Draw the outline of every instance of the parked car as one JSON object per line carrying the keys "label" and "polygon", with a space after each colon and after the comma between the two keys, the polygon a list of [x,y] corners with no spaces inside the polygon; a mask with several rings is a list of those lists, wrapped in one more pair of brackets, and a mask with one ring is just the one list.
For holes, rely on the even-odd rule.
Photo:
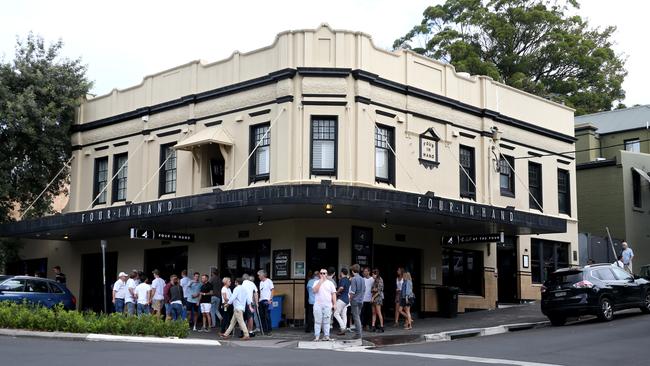
{"label": "parked car", "polygon": [[65,286],[56,282],[56,281],[44,278],[25,276],[10,276],[4,279],[0,279],[0,301],[11,301],[19,303],[25,301],[36,304],[39,304],[49,308],[53,307],[58,304],[63,304],[64,308],[68,310],[72,310],[76,308],[76,298]]}
{"label": "parked car", "polygon": [[543,314],[547,316],[553,325],[564,325],[568,317],[584,315],[595,315],[603,321],[609,321],[613,319],[615,311],[632,308],[639,308],[645,313],[650,313],[650,281],[632,275],[621,269],[610,264],[587,265],[583,268],[568,268],[555,271],[543,285],[541,289],[542,293],[541,307]]}
{"label": "parked car", "polygon": [[647,280],[650,280],[650,264],[647,264],[640,267],[639,276]]}

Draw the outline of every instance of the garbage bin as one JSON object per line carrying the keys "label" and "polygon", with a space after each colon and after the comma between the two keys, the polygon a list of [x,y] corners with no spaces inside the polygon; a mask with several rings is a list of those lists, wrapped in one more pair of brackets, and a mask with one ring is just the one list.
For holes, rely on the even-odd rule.
{"label": "garbage bin", "polygon": [[457,287],[441,286],[437,287],[438,309],[440,316],[448,318],[453,318],[457,316],[458,304],[458,296],[459,290]]}
{"label": "garbage bin", "polygon": [[278,295],[273,297],[272,302],[273,306],[271,310],[271,323],[273,329],[278,328],[281,320],[283,307],[284,295]]}

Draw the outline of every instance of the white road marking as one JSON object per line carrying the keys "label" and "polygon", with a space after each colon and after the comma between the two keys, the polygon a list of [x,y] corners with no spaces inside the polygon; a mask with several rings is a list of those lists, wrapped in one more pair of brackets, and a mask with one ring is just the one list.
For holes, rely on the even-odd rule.
{"label": "white road marking", "polygon": [[503,365],[524,366],[561,366],[563,365],[524,361],[503,359],[487,358],[471,356],[454,355],[446,354],[413,353],[409,352],[374,350],[358,347],[349,348],[340,350],[346,352],[355,352],[370,353],[382,355],[409,356],[414,357],[443,360],[453,360],[479,363]]}

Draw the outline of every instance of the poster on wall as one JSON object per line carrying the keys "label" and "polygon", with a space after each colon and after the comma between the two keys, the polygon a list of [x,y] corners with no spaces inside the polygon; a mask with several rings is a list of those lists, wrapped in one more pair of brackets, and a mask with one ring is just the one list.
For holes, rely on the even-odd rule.
{"label": "poster on wall", "polygon": [[372,266],[372,228],[356,227],[352,227],[352,263],[362,266]]}
{"label": "poster on wall", "polygon": [[303,278],[306,276],[305,269],[305,262],[303,261],[294,261],[294,265],[293,274],[295,278]]}
{"label": "poster on wall", "polygon": [[274,280],[281,279],[289,279],[290,275],[291,253],[291,249],[284,249],[280,250],[274,250],[272,257],[272,277]]}

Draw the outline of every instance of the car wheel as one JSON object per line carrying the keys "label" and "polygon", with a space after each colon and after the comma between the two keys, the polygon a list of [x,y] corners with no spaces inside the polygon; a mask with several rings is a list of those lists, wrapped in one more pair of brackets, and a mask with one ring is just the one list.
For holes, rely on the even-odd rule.
{"label": "car wheel", "polygon": [[550,316],[549,319],[552,325],[555,326],[563,326],[566,322],[566,317],[562,316]]}
{"label": "car wheel", "polygon": [[605,298],[601,298],[599,303],[600,307],[599,311],[597,315],[600,320],[605,321],[611,321],[613,318],[613,306],[611,301],[609,298],[603,297]]}
{"label": "car wheel", "polygon": [[643,301],[643,306],[641,306],[641,310],[643,313],[650,314],[650,291],[646,291]]}

